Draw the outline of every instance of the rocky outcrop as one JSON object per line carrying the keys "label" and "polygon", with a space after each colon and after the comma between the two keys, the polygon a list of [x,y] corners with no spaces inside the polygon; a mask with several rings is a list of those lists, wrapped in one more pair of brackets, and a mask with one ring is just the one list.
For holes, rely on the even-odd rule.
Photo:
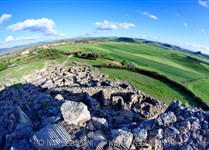
{"label": "rocky outcrop", "polygon": [[81,102],[65,101],[67,102],[63,103],[60,109],[61,109],[61,112],[65,122],[67,122],[69,124],[82,124],[89,120],[90,120],[91,117],[86,105]]}
{"label": "rocky outcrop", "polygon": [[133,135],[128,129],[124,128],[122,129],[113,130],[112,129],[111,134],[112,139],[109,144],[109,148],[111,147],[113,149],[129,149],[132,143],[133,137]]}
{"label": "rocky outcrop", "polygon": [[106,149],[154,149],[158,150],[165,149],[209,149],[209,112],[196,108],[185,107],[180,101],[174,101],[168,107],[156,99],[146,95],[139,91],[129,82],[117,80],[112,81],[108,79],[93,68],[87,65],[79,63],[73,63],[72,67],[67,67],[59,65],[50,68],[44,69],[34,74],[37,78],[33,78],[30,76],[24,78],[24,82],[16,86],[5,87],[0,93],[0,149],[13,149],[17,150],[28,149]]}

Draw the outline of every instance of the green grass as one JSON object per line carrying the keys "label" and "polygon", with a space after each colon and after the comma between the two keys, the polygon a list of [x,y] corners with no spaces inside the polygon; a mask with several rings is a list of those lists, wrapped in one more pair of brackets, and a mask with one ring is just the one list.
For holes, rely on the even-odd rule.
{"label": "green grass", "polygon": [[206,79],[195,80],[197,81],[192,82],[188,85],[189,89],[190,89],[195,92],[196,95],[204,99],[207,99],[208,101],[209,91],[209,78],[204,78]]}
{"label": "green grass", "polygon": [[84,62],[89,64],[93,66],[96,66],[101,65],[107,62],[109,60],[104,59],[100,59],[94,60],[86,59],[74,57],[73,57],[69,59],[69,63],[73,62],[74,61]]}
{"label": "green grass", "polygon": [[42,60],[36,60],[38,61],[27,62],[19,64],[15,66],[9,68],[0,72],[0,85],[2,85],[7,81],[12,79],[16,81],[17,82],[18,82],[20,78],[24,75],[26,75],[37,69],[42,69],[40,68],[44,67],[44,62],[46,61]]}
{"label": "green grass", "polygon": [[159,99],[167,104],[171,102],[175,99],[179,99],[183,102],[189,102],[190,105],[193,105],[193,103],[188,96],[181,92],[177,89],[168,85],[167,84],[155,79],[136,73],[124,70],[120,70],[101,68],[103,69],[100,69],[101,72],[108,75],[110,79],[117,79],[126,80],[132,83],[138,89],[142,91],[146,94]]}
{"label": "green grass", "polygon": [[[106,42],[101,43],[89,44],[79,45],[81,44],[62,45],[54,47],[59,50],[68,52],[79,51],[84,51],[97,52],[103,54],[107,54],[119,61],[126,60],[130,62],[137,64],[140,68],[152,71],[154,71],[166,76],[171,79],[188,87],[188,85],[197,80],[202,79],[209,76],[209,65],[202,63],[197,62],[187,58],[186,56],[189,56],[197,58],[203,61],[208,62],[206,58],[195,56],[184,52],[160,47],[146,44],[124,43]],[[209,88],[205,87],[201,88],[202,89],[198,92],[203,94],[197,94],[198,90],[194,89],[199,87],[196,86],[191,90],[206,102],[209,103]],[[198,84],[203,84],[204,80],[200,80]]]}
{"label": "green grass", "polygon": [[[174,80],[180,82],[187,80],[190,80],[203,77],[206,75],[209,75],[209,72],[204,68],[200,65],[195,62],[191,62],[185,57],[185,53],[182,57],[182,52],[175,51],[176,57],[173,57],[174,51],[169,50],[153,46],[141,44],[137,44],[117,43],[103,43],[103,44],[73,45],[69,45],[59,46],[55,47],[56,49],[64,51],[74,51],[78,50],[85,51],[98,52],[108,54],[113,57],[119,60],[121,60],[125,59],[131,62],[138,64],[141,68],[158,72],[169,77]],[[181,61],[180,61],[176,59],[181,59]]]}
{"label": "green grass", "polygon": [[201,64],[209,73],[209,65],[207,64],[201,63]]}
{"label": "green grass", "polygon": [[[133,63],[143,69],[157,72],[177,82],[182,84],[187,87],[206,102],[209,103],[209,87],[208,89],[209,81],[209,65],[207,64],[209,61],[203,57],[201,57],[190,54],[184,52],[146,44],[128,43],[104,42],[92,44],[73,44],[63,45],[52,47],[58,50],[66,52],[76,52],[80,51],[91,52],[95,52],[107,55],[113,58],[117,61],[121,61],[125,60]],[[103,73],[108,74],[111,79],[116,78],[129,81],[135,85],[138,89],[153,97],[155,97],[167,103],[171,102],[174,99],[178,99],[184,102],[188,102],[191,106],[194,104],[187,95],[178,90],[178,89],[160,81],[140,74],[123,70],[105,69],[104,68],[99,70]],[[50,63],[52,60],[45,59],[26,60],[15,65],[5,70],[0,72],[0,85],[4,83],[7,79],[16,79],[17,81],[24,75],[28,74],[37,69],[44,67],[46,62]],[[73,61],[85,62],[95,67],[102,64],[109,62],[109,60],[105,59],[100,59],[94,60],[84,59],[75,57],[71,57],[63,56],[64,57],[57,58],[53,60],[61,63],[65,62],[68,66]],[[194,57],[202,61],[201,63],[190,59],[186,56]]]}

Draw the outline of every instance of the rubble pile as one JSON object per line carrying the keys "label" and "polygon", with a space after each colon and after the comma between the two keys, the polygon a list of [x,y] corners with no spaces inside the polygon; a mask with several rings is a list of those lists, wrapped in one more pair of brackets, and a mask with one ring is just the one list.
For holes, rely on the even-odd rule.
{"label": "rubble pile", "polygon": [[16,150],[29,149],[90,149],[109,149],[154,149],[158,150],[163,149],[205,149],[209,148],[209,112],[200,109],[187,107],[177,100],[171,103],[168,107],[156,99],[146,95],[137,89],[130,83],[126,81],[116,80],[109,80],[106,76],[101,74],[94,68],[88,65],[75,61],[71,67],[67,67],[62,65],[58,65],[40,70],[40,71],[23,78],[22,83],[17,86],[9,86],[4,88],[0,93],[0,149],[12,149]]}

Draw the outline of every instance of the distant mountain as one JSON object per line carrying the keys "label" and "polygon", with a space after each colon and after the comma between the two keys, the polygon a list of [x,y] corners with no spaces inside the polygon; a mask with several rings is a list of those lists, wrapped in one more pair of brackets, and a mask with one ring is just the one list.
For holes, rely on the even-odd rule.
{"label": "distant mountain", "polygon": [[179,49],[180,49],[182,48],[174,45],[173,45],[165,43],[163,43],[160,45],[168,48]]}
{"label": "distant mountain", "polygon": [[8,50],[8,48],[1,48],[0,51],[1,52]]}
{"label": "distant mountain", "polygon": [[114,40],[117,42],[125,42],[132,43],[136,43],[136,41],[134,39],[125,37],[121,37]]}
{"label": "distant mountain", "polygon": [[0,51],[0,55],[8,53],[15,51],[17,51],[21,49],[37,46],[47,44],[61,42],[70,42],[74,41],[87,43],[96,42],[123,42],[134,43],[143,44],[147,44],[164,47],[165,48],[177,50],[183,51],[191,54],[205,57],[209,59],[209,55],[201,53],[200,51],[194,52],[190,50],[182,48],[181,47],[166,43],[158,42],[159,41],[154,41],[143,39],[138,38],[122,37],[78,37],[76,38],[66,39],[51,41],[45,41],[31,44],[25,45],[17,46],[10,48],[1,48]]}
{"label": "distant mountain", "polygon": [[193,52],[194,55],[203,56],[207,58],[209,58],[209,55],[201,53],[201,51],[196,51],[198,52]]}
{"label": "distant mountain", "polygon": [[198,51],[193,53],[196,55],[201,55],[202,54],[201,51]]}
{"label": "distant mountain", "polygon": [[27,48],[36,46],[41,45],[48,43],[50,42],[37,42],[39,43],[34,43],[26,45],[22,45],[16,46],[9,48],[1,48],[0,51],[0,55],[12,52]]}

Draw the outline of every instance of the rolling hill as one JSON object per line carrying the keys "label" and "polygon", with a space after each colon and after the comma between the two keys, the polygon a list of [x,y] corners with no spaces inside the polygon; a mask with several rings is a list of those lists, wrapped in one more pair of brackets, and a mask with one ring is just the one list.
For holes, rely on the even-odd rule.
{"label": "rolling hill", "polygon": [[[19,56],[15,58],[9,58],[11,65],[6,70],[0,71],[0,85],[4,85],[5,82],[11,80],[17,82],[25,75],[37,69],[40,69],[47,65],[52,65],[54,61],[61,62],[65,62],[65,64],[70,64],[74,61],[78,61],[87,63],[97,67],[107,63],[118,64],[122,63],[131,64],[141,69],[156,73],[167,78],[172,81],[186,88],[192,92],[203,101],[207,104],[209,104],[209,90],[207,84],[209,81],[209,60],[202,55],[197,55],[192,52],[188,52],[171,45],[168,46],[162,43],[158,42],[149,41],[141,39],[124,38],[102,38],[74,39],[75,43],[70,40],[64,40],[67,44],[50,47],[49,49],[54,49],[59,56],[47,57],[54,54],[51,53],[40,56],[44,49],[37,49],[28,56]],[[167,103],[171,102],[174,99],[178,99],[191,105],[196,105],[194,97],[183,92],[178,87],[169,84],[165,81],[160,80],[157,78],[143,74],[131,72],[127,70],[118,70],[106,68],[97,68],[102,72],[108,75],[112,79],[118,79],[127,80],[134,84],[138,89],[153,97],[155,97]],[[100,57],[93,60],[84,58],[78,58],[73,54],[77,52],[84,53],[99,56]]]}

